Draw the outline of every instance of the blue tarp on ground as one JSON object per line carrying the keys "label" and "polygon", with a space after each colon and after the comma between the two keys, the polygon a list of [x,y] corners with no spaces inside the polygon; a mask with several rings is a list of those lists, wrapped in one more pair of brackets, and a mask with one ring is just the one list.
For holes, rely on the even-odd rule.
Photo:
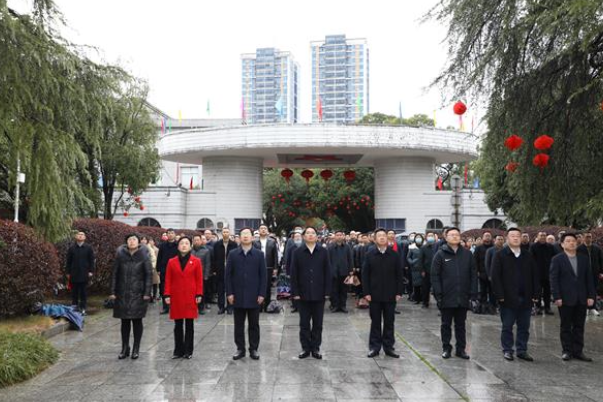
{"label": "blue tarp on ground", "polygon": [[55,318],[66,318],[77,330],[82,331],[84,323],[84,318],[82,314],[71,306],[51,304],[44,304],[40,311],[42,315],[49,316]]}

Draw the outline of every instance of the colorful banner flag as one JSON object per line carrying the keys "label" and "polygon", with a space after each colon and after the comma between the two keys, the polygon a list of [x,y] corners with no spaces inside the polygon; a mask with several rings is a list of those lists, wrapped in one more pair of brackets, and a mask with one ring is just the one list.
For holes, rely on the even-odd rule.
{"label": "colorful banner flag", "polygon": [[399,115],[400,123],[402,123],[403,119],[402,109],[402,105],[400,101],[399,103]]}
{"label": "colorful banner flag", "polygon": [[192,190],[193,190],[193,177],[191,177],[190,182],[189,189]]}
{"label": "colorful banner flag", "polygon": [[210,114],[210,101],[208,98],[207,102],[206,111],[208,117]]}
{"label": "colorful banner flag", "polygon": [[322,103],[320,97],[318,97],[317,102],[317,110],[319,121],[320,122],[322,122],[323,118],[323,114]]}
{"label": "colorful banner flag", "polygon": [[279,120],[282,119],[283,115],[283,101],[282,94],[277,101],[275,105],[275,109],[277,110],[278,114]]}
{"label": "colorful banner flag", "polygon": [[182,120],[182,113],[180,109],[178,112],[178,119],[180,123]]}
{"label": "colorful banner flag", "polygon": [[241,113],[242,123],[245,124],[246,124],[246,120],[245,105],[244,97],[242,97],[241,102]]}
{"label": "colorful banner flag", "polygon": [[161,131],[162,135],[165,134],[166,125],[165,122],[165,118],[162,117],[161,120]]}
{"label": "colorful banner flag", "polygon": [[443,181],[441,177],[438,177],[437,186],[438,190],[443,190]]}
{"label": "colorful banner flag", "polygon": [[464,169],[464,185],[467,186],[468,186],[468,165],[466,162]]}
{"label": "colorful banner flag", "polygon": [[362,114],[362,103],[360,95],[358,95],[356,100],[357,104],[357,110],[359,114]]}

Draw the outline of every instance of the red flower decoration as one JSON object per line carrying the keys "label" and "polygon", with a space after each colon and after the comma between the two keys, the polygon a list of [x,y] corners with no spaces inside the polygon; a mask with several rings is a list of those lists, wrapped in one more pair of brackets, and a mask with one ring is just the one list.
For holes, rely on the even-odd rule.
{"label": "red flower decoration", "polygon": [[535,156],[533,160],[533,165],[542,169],[547,166],[548,166],[549,160],[550,159],[549,155],[542,153],[540,153]]}
{"label": "red flower decoration", "polygon": [[140,205],[139,209],[142,211],[145,209],[144,205]]}
{"label": "red flower decoration", "polygon": [[314,175],[314,174],[312,170],[306,169],[301,172],[301,175],[306,181],[308,185],[310,180]]}
{"label": "red flower decoration", "polygon": [[461,116],[467,111],[467,107],[466,106],[463,102],[459,101],[458,101],[454,104],[453,109],[454,113],[457,115]]}
{"label": "red flower decoration", "polygon": [[547,135],[540,135],[534,142],[534,147],[539,150],[546,150],[550,149],[554,142],[554,139]]}
{"label": "red flower decoration", "polygon": [[[348,170],[344,172],[343,175],[345,179],[349,186],[355,179],[356,177],[356,175],[355,171],[352,170]],[[349,201],[349,196],[348,199]]]}
{"label": "red flower decoration", "polygon": [[514,173],[517,169],[519,167],[519,163],[515,162],[510,162],[505,166],[505,170],[506,170],[509,172]]}
{"label": "red flower decoration", "polygon": [[134,200],[135,202],[139,202],[141,201],[141,197],[139,196],[135,197]]}
{"label": "red flower decoration", "polygon": [[334,174],[332,170],[328,169],[327,169],[320,171],[320,176],[326,181],[328,181],[331,177],[332,179],[333,174]]}
{"label": "red flower decoration", "polygon": [[520,137],[514,134],[507,138],[504,142],[505,147],[509,149],[510,151],[514,151],[521,147],[523,143],[523,139]]}

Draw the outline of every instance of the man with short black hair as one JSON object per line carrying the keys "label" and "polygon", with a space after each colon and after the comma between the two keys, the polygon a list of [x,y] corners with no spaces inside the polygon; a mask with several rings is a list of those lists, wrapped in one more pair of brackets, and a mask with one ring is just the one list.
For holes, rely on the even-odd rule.
{"label": "man with short black hair", "polygon": [[466,360],[470,358],[466,351],[466,331],[465,327],[467,311],[470,307],[470,300],[474,300],[477,296],[477,272],[474,258],[470,251],[460,246],[461,237],[459,228],[451,227],[446,232],[446,244],[440,247],[433,260],[431,272],[433,292],[441,313],[441,336],[443,347],[442,358],[447,359],[451,357],[452,347],[450,343],[452,334],[451,329],[452,321],[455,321],[456,356]]}
{"label": "man with short black hair", "polygon": [[541,285],[541,295],[536,305],[536,313],[541,314],[544,308],[545,315],[551,315],[555,314],[551,310],[551,290],[549,274],[552,259],[555,254],[554,245],[547,243],[547,235],[545,231],[540,231],[537,236],[537,241],[530,246],[530,251],[534,257],[539,274],[539,278]]}
{"label": "man with short black hair", "polygon": [[218,315],[224,314],[225,310],[225,306],[229,315],[231,315],[233,311],[232,306],[226,306],[225,293],[225,269],[227,260],[229,253],[237,248],[237,244],[230,238],[230,228],[222,228],[222,240],[215,243],[214,246],[214,267],[213,274],[215,278],[216,288],[218,295]]}
{"label": "man with short black hair", "polygon": [[332,270],[333,284],[331,298],[331,311],[347,313],[346,303],[347,301],[348,286],[344,282],[348,275],[353,275],[353,255],[351,247],[345,241],[345,233],[338,229],[335,233],[335,241],[328,248],[330,262]]}
{"label": "man with short black hair", "polygon": [[491,232],[485,231],[482,236],[482,244],[476,247],[474,254],[475,263],[479,279],[479,291],[480,313],[486,313],[495,314],[495,304],[496,304],[494,295],[492,291],[491,284],[486,271],[485,261],[487,250],[493,246]]}
{"label": "man with short black hair", "polygon": [[562,357],[564,361],[575,359],[590,362],[591,358],[585,356],[583,352],[584,342],[584,328],[586,317],[586,309],[594,304],[596,297],[596,293],[589,264],[588,257],[582,254],[577,254],[577,242],[576,235],[572,233],[563,233],[561,244],[564,252],[553,257],[550,270],[551,289],[554,301],[558,308],[561,321],[560,336],[563,350]]}
{"label": "man with short black hair", "polygon": [[264,256],[267,272],[266,291],[266,295],[262,309],[267,312],[267,308],[271,301],[272,290],[272,278],[277,276],[279,263],[278,256],[278,246],[275,240],[269,237],[268,225],[264,224],[261,224],[258,231],[259,237],[258,239],[253,241],[253,246],[258,249],[261,250]]}
{"label": "man with short black hair", "polygon": [[75,236],[75,243],[67,250],[66,266],[67,276],[72,288],[72,305],[76,308],[80,309],[82,315],[86,315],[87,299],[87,287],[89,279],[93,276],[95,264],[95,259],[94,252],[91,246],[86,243],[86,233],[79,230]]}
{"label": "man with short black hair", "polygon": [[[204,285],[205,290],[208,283],[208,278],[211,277],[211,268],[212,270],[211,261],[211,256],[212,252],[206,245],[206,239],[205,235],[195,234],[193,237],[193,248],[192,246],[191,254],[195,256],[201,260],[202,266],[202,270]],[[202,300],[198,307],[200,316],[205,314],[205,304],[206,306],[205,298],[202,298]]]}
{"label": "man with short black hair", "polygon": [[162,302],[163,308],[160,314],[169,314],[169,305],[166,303],[164,295],[166,276],[166,270],[168,261],[178,255],[178,244],[176,240],[176,235],[174,229],[170,228],[166,231],[167,237],[167,241],[165,241],[160,244],[157,258],[157,269],[160,275],[160,294],[162,297]]}
{"label": "man with short black hair", "polygon": [[[577,252],[578,253],[585,255],[589,258],[590,265],[595,291],[597,291],[600,279],[603,279],[603,253],[600,247],[593,243],[593,236],[591,232],[588,231],[583,234],[583,244],[579,245]],[[588,313],[592,313],[596,316],[600,315],[595,304],[588,309]]]}
{"label": "man with short black hair", "polygon": [[[512,228],[507,231],[507,246],[494,255],[491,268],[492,288],[500,307],[500,315],[502,323],[501,340],[504,359],[510,361],[514,360],[514,348],[518,358],[527,361],[533,361],[532,357],[527,353],[532,304],[538,300],[540,294],[539,273],[532,255],[522,248],[522,231],[517,228]],[[513,328],[516,324],[517,328],[517,335],[514,342]]]}

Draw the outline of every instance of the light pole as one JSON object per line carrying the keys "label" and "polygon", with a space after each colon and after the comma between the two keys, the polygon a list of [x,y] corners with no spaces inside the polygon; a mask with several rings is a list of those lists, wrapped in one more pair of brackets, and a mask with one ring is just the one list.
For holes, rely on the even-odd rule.
{"label": "light pole", "polygon": [[20,184],[26,183],[25,182],[25,174],[20,171],[20,158],[17,154],[17,161],[16,178],[15,201],[15,209],[14,222],[19,222],[19,209],[20,189]]}
{"label": "light pole", "polygon": [[461,177],[455,174],[451,178],[452,195],[451,200],[451,204],[453,207],[453,212],[451,216],[452,225],[460,228],[461,220],[461,214],[460,209],[462,202],[462,193],[461,195],[462,184]]}

